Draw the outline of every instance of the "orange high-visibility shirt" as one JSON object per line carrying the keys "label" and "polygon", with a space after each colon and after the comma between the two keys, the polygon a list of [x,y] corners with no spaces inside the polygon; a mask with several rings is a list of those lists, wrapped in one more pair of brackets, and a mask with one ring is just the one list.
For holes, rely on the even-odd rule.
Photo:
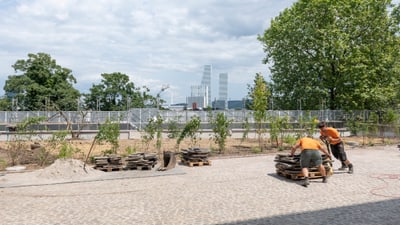
{"label": "orange high-visibility shirt", "polygon": [[296,144],[299,144],[301,148],[302,151],[306,149],[311,150],[318,150],[322,147],[320,142],[314,139],[306,137],[299,139]]}
{"label": "orange high-visibility shirt", "polygon": [[[326,127],[324,132],[321,128],[320,133],[323,136],[328,136],[335,139],[339,138],[340,140],[340,135],[338,131],[334,128],[330,127]],[[329,143],[334,145],[339,143],[342,141],[338,140],[340,141],[332,141]]]}

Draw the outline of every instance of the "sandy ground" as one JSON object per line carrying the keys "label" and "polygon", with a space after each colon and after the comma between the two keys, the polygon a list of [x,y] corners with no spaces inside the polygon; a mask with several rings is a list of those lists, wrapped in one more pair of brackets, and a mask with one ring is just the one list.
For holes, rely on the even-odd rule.
{"label": "sandy ground", "polygon": [[[222,154],[219,151],[218,145],[211,140],[209,136],[203,137],[195,143],[196,147],[211,149],[211,157],[224,157],[249,155],[263,153],[277,153],[279,151],[275,143],[271,144],[267,139],[262,140],[262,146],[263,150],[259,152],[259,141],[253,133],[248,139],[243,140],[240,138],[227,138],[225,150]],[[125,139],[119,141],[119,146],[117,154],[124,156],[137,152],[146,152],[157,153],[160,157],[163,151],[169,151],[180,152],[180,150],[191,147],[192,143],[186,138],[178,147],[175,139],[162,139],[162,148],[159,150],[156,149],[155,141],[146,146],[141,139]],[[72,158],[91,163],[89,156],[100,156],[105,154],[112,146],[107,143],[96,144],[92,146],[92,140],[71,140],[70,143],[73,147],[75,151]],[[43,168],[38,164],[38,159],[43,153],[37,150],[30,149],[30,145],[34,142],[23,142],[23,148],[22,155],[18,160],[17,165],[23,165],[29,170]],[[396,139],[368,138],[358,137],[343,137],[347,147],[361,146],[359,145],[367,146],[389,144],[395,145],[399,141]],[[10,142],[0,142],[0,171],[4,170],[8,166],[12,166],[9,153],[10,146]],[[47,142],[39,142],[51,155],[46,166],[47,166],[55,161],[59,152],[59,146],[55,148]],[[284,149],[290,149],[290,144],[284,144]]]}

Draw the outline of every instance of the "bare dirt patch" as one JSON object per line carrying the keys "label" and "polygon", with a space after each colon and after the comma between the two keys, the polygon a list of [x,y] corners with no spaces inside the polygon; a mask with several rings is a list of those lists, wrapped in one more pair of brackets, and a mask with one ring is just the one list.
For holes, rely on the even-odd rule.
{"label": "bare dirt patch", "polygon": [[[226,147],[224,152],[219,152],[218,146],[211,140],[203,138],[197,142],[196,147],[211,149],[211,153],[210,157],[232,157],[259,154],[260,153],[264,154],[282,152],[288,151],[290,148],[290,144],[284,144],[283,147],[278,148],[270,143],[266,140],[262,140],[262,151],[260,151],[258,139],[252,138],[244,140],[237,138],[228,138],[226,142]],[[157,152],[154,143],[151,143],[147,148],[140,139],[125,139],[119,141],[119,149],[117,154],[124,156],[135,152],[147,152],[158,153],[161,155],[162,151],[169,151],[180,152],[181,149],[189,148],[191,144],[189,140],[185,140],[177,147],[175,139],[162,139],[162,145],[161,152]],[[51,164],[55,161],[59,152],[57,149],[47,149],[50,151],[51,155],[48,162],[42,166],[37,163],[37,157],[39,157],[41,153],[37,150],[33,150],[28,147],[33,143],[25,143],[26,148],[21,151],[23,155],[18,164],[22,164],[29,170],[33,170],[42,168]],[[350,147],[355,144],[358,146],[369,146],[387,144],[396,144],[400,141],[396,139],[380,138],[352,137],[345,137],[344,139],[346,146]],[[71,140],[70,143],[75,150],[75,152],[72,158],[78,160],[85,161],[92,145],[92,140]],[[6,142],[0,142],[0,170],[4,170],[7,166],[11,166],[9,153],[10,143]],[[97,156],[104,155],[107,151],[111,149],[111,145],[106,143],[101,144],[95,144],[92,149],[90,156]],[[46,143],[42,142],[41,145],[46,146]]]}

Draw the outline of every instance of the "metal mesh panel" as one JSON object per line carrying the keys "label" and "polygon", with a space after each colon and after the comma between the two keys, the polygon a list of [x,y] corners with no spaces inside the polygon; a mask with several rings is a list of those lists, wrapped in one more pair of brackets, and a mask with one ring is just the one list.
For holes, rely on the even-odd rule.
{"label": "metal mesh panel", "polygon": [[[55,111],[0,111],[0,124],[13,124],[21,122],[30,117],[45,117],[47,123],[62,124],[67,120],[72,123],[91,124],[103,124],[107,119],[113,121],[117,121],[128,124],[139,129],[146,125],[151,118],[155,118],[159,114],[166,123],[172,121],[183,124],[187,123],[193,116],[198,116],[202,123],[208,123],[208,118],[210,113],[214,116],[218,113],[222,112],[227,118],[235,123],[244,123],[247,118],[249,123],[254,123],[253,112],[249,110],[219,110],[207,112],[208,111],[192,111],[184,110],[178,111],[170,110],[158,110],[154,108],[139,108],[126,111],[89,111],[85,112],[79,111],[66,111],[61,114]],[[360,121],[367,121],[372,111],[357,111],[347,112],[339,110],[318,110],[312,111],[290,110],[284,111],[270,110],[266,113],[270,117],[288,117],[290,122],[296,122],[301,118],[308,120],[315,118],[322,121],[340,121],[353,120],[356,118]]]}

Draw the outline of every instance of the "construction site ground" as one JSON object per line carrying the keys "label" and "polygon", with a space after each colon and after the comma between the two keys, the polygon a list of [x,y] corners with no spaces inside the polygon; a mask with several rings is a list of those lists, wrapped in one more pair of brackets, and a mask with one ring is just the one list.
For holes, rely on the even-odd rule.
{"label": "construction site ground", "polygon": [[[354,147],[346,145],[347,155],[354,165],[355,173],[351,174],[337,170],[340,162],[334,161],[334,173],[325,185],[320,179],[312,179],[310,185],[306,188],[298,181],[285,178],[276,174],[274,158],[275,152],[224,157],[213,157],[211,165],[189,167],[183,164],[177,164],[175,168],[167,171],[128,171],[108,172],[90,171],[89,175],[61,179],[57,182],[45,173],[46,168],[38,175],[38,171],[19,173],[0,173],[0,203],[2,207],[0,211],[0,224],[86,224],[90,225],[105,224],[224,224],[228,225],[251,224],[327,224],[331,225],[352,224],[372,224],[389,225],[400,224],[400,152],[396,144],[365,147],[358,146]],[[81,168],[79,163],[75,169]],[[51,173],[55,176],[61,174]]]}

